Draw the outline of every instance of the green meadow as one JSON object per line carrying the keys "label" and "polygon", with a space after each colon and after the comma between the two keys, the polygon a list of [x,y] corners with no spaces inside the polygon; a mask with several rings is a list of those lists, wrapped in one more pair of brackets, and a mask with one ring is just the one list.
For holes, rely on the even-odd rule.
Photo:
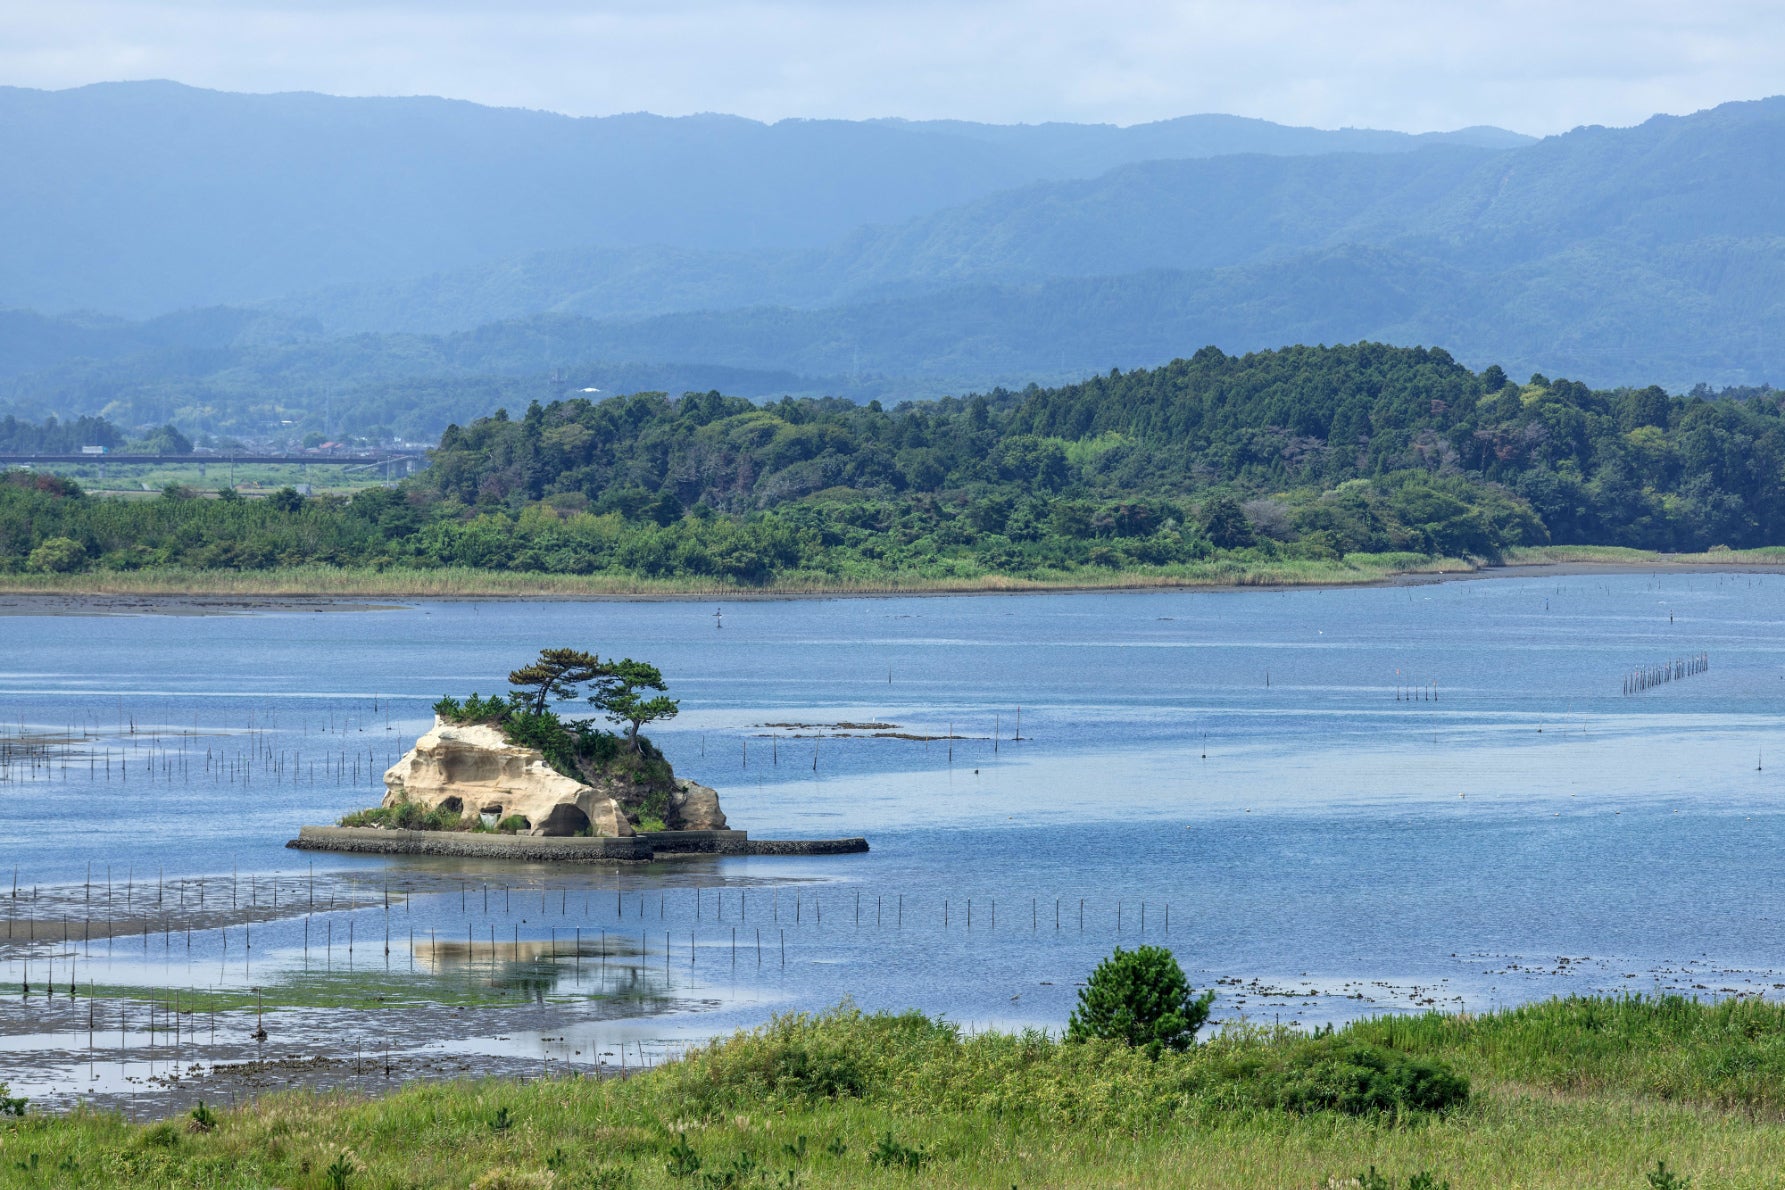
{"label": "green meadow", "polygon": [[1749,999],[1714,1003],[1634,997],[1561,999],[1488,1014],[1379,1018],[1320,1033],[1228,1027],[1183,1053],[1148,1054],[1111,1041],[1067,1042],[1040,1034],[970,1035],[921,1015],[864,1015],[846,1006],[816,1017],[783,1017],[631,1078],[415,1083],[380,1099],[293,1092],[141,1126],[101,1113],[8,1116],[0,1126],[0,1187],[644,1187],[1357,1187],[1361,1190],[1436,1190],[1440,1187],[1614,1187],[1709,1190],[1785,1184],[1785,1007]]}

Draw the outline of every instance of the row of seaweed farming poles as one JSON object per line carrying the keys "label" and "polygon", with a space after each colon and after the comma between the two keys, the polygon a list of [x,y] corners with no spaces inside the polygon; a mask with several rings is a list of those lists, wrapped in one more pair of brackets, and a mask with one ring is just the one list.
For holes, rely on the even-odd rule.
{"label": "row of seaweed farming poles", "polygon": [[49,773],[58,761],[66,768],[67,760],[79,744],[98,737],[92,732],[70,728],[64,733],[49,731],[29,732],[22,726],[15,732],[0,729],[0,782],[35,778]]}
{"label": "row of seaweed farming poles", "polygon": [[16,769],[34,776],[40,769],[47,769],[52,761],[49,745],[29,738],[3,737],[0,741],[0,782],[11,780]]}
{"label": "row of seaweed farming poles", "polygon": [[1640,693],[1670,682],[1706,672],[1709,667],[1708,653],[1700,653],[1689,657],[1676,659],[1661,665],[1639,667],[1625,676],[1623,693],[1627,695]]}

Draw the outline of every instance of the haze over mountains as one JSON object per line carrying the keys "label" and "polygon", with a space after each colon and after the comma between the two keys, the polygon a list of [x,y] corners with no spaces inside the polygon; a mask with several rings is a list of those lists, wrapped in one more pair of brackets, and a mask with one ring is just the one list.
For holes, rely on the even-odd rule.
{"label": "haze over mountains", "polygon": [[578,119],[440,100],[231,95],[146,82],[51,93],[0,89],[0,307],[0,403],[23,414],[97,412],[239,433],[323,407],[333,432],[381,428],[421,434],[493,406],[583,387],[720,387],[749,396],[791,391],[899,398],[1156,364],[1212,343],[1228,351],[1363,338],[1448,347],[1468,363],[1569,375],[1596,384],[1759,384],[1785,376],[1778,337],[1785,267],[1785,99],[1740,103],[1624,129],[1587,128],[1539,141],[1490,128],[1431,135],[1305,129],[1206,115],[1135,127],[789,120],[771,126],[726,116]]}

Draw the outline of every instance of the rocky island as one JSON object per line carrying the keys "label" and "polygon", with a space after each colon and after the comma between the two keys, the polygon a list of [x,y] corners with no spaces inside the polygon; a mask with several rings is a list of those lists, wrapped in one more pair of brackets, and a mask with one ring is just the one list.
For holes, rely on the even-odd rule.
{"label": "rocky island", "polygon": [[383,776],[387,791],[381,809],[394,810],[406,805],[462,818],[473,813],[486,824],[511,823],[515,832],[536,836],[630,837],[641,828],[705,831],[728,829],[716,790],[670,775],[667,764],[654,755],[637,766],[593,765],[571,777],[554,769],[539,749],[510,742],[496,726],[478,723],[461,726],[437,717],[435,725]]}
{"label": "rocky island", "polygon": [[[512,690],[505,696],[444,697],[434,705],[435,724],[384,776],[386,791],[380,806],[346,815],[335,827],[304,826],[289,846],[304,849],[593,861],[651,859],[662,853],[825,854],[868,850],[864,839],[754,841],[729,826],[715,789],[676,777],[668,761],[640,731],[646,724],[674,717],[678,709],[656,667],[629,659],[605,663],[589,652],[563,648],[544,650],[537,661],[508,675]],[[596,719],[562,717],[550,705],[583,696],[624,732],[604,730]]]}

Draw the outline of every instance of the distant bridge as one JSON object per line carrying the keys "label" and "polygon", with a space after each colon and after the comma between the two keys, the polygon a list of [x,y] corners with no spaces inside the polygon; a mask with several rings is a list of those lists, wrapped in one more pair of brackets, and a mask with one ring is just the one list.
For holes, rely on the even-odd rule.
{"label": "distant bridge", "polygon": [[228,465],[232,471],[237,464],[264,464],[340,466],[363,468],[385,468],[386,475],[409,474],[426,462],[425,452],[410,450],[323,454],[206,453],[202,454],[42,453],[0,454],[0,467],[33,464],[80,464],[104,467],[115,465],[198,465],[202,471],[210,464]]}
{"label": "distant bridge", "polygon": [[197,464],[220,463],[377,465],[396,461],[420,461],[426,456],[418,451],[366,452],[348,454],[295,454],[289,455],[234,453],[174,454],[89,453],[63,454],[46,453],[0,454],[0,465],[34,463],[89,463]]}

